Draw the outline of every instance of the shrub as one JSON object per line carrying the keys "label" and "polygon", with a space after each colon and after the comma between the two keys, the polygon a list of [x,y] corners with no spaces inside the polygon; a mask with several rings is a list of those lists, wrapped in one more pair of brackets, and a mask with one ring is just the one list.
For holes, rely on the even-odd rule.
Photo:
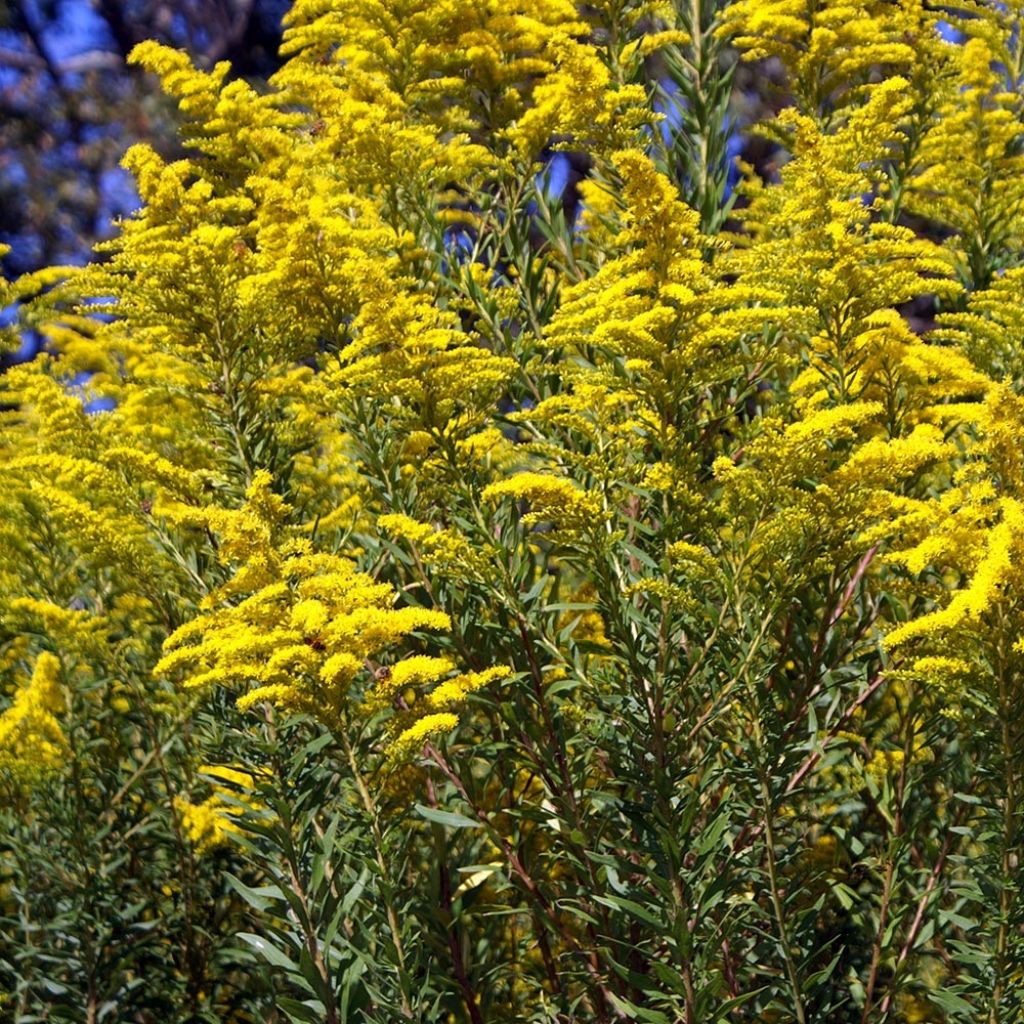
{"label": "shrub", "polygon": [[[297,0],[286,25],[284,65],[265,93],[153,43],[133,53],[177,101],[189,158],[168,164],[143,145],[126,154],[143,203],[89,268],[36,274],[7,286],[49,353],[4,375],[0,663],[11,706],[0,715],[2,1012],[13,1021],[432,1021],[853,1022],[1021,1020],[1022,664],[1024,518],[1022,37],[1017,6],[979,2],[936,13],[915,2],[704,3],[422,0]],[[740,59],[785,82],[781,113],[756,129],[777,145],[779,173],[730,182],[732,82]],[[572,182],[558,195],[552,154],[571,154]]]}

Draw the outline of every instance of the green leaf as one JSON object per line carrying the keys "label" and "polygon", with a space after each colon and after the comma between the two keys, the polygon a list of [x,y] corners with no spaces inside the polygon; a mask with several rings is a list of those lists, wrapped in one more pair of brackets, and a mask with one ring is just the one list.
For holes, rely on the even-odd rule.
{"label": "green leaf", "polygon": [[245,885],[236,877],[230,874],[226,874],[226,880],[229,886],[237,892],[245,901],[248,905],[261,912],[273,906],[274,902],[284,900],[284,895],[278,886],[264,886],[256,888]]}
{"label": "green leaf", "polygon": [[963,998],[948,990],[937,989],[929,994],[929,999],[946,1013],[953,1014],[958,1016],[962,1014],[973,1016],[975,1012],[975,1008]]}
{"label": "green leaf", "polygon": [[285,970],[291,973],[299,973],[299,967],[284,953],[269,942],[263,937],[252,933],[240,932],[237,937],[245,942],[258,952],[271,965]]}
{"label": "green leaf", "polygon": [[611,908],[625,913],[659,929],[664,927],[664,922],[658,917],[640,904],[624,898],[612,896],[602,896],[594,895],[594,901]]}
{"label": "green leaf", "polygon": [[609,997],[614,1006],[620,1011],[628,1014],[631,1020],[645,1021],[651,1024],[671,1024],[668,1016],[662,1012],[640,1007],[610,992]]}
{"label": "green leaf", "polygon": [[312,1005],[283,996],[277,998],[277,1005],[293,1024],[320,1024],[324,1018],[324,1007],[319,1002]]}
{"label": "green leaf", "polygon": [[737,997],[730,999],[722,1004],[719,1009],[719,1024],[732,1024],[732,1011],[747,1002],[757,997],[766,991],[766,987],[762,987],[745,993]]}
{"label": "green leaf", "polygon": [[415,809],[422,817],[431,822],[453,828],[477,828],[481,827],[480,823],[460,814],[427,807],[421,804],[416,804]]}

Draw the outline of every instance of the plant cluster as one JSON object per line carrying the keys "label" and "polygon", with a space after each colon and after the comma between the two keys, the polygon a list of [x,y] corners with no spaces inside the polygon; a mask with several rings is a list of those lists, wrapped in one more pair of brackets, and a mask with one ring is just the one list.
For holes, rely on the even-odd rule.
{"label": "plant cluster", "polygon": [[[16,1022],[643,1022],[647,1024],[1018,1022],[1024,1019],[1024,590],[1017,570],[1024,546],[1024,3],[868,0],[296,0],[287,20],[281,69],[263,91],[152,42],[132,54],[177,103],[188,157],[168,163],[144,144],[126,154],[143,202],[88,268],[47,270],[1,286],[48,352],[4,375],[0,459],[0,1019]],[[730,183],[731,88],[739,62],[754,62],[783,84],[777,117],[755,128],[777,146],[777,174]],[[545,169],[555,153],[571,153],[580,180],[562,203]]]}

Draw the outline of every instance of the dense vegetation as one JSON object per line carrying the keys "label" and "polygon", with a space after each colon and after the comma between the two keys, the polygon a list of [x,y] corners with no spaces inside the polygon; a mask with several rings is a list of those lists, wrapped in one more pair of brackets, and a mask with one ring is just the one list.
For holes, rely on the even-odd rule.
{"label": "dense vegetation", "polygon": [[[125,155],[143,203],[87,268],[43,270],[0,287],[48,351],[2,376],[0,539],[0,1020],[15,1022],[729,1022],[1016,1022],[1024,1020],[1024,717],[1024,38],[1021,0],[926,7],[918,0],[594,0],[297,0],[286,22],[282,66],[264,91],[152,42],[132,53],[178,103],[186,159],[167,162],[144,144]],[[782,84],[775,117],[754,129],[776,145],[775,172],[747,167],[733,192],[734,77],[749,63]],[[572,154],[565,202],[553,182],[560,152]]]}

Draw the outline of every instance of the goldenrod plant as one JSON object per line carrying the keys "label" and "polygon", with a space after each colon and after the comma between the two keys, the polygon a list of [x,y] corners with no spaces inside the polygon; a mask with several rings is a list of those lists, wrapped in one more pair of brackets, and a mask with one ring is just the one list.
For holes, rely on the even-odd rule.
{"label": "goldenrod plant", "polygon": [[[1019,3],[726,0],[297,0],[287,19],[283,66],[265,91],[150,42],[132,55],[177,103],[186,157],[169,162],[143,144],[126,153],[141,205],[86,268],[56,268],[1,286],[46,352],[2,377],[0,527],[0,1019],[15,1022],[571,1022],[872,1024],[1024,1022],[1024,590],[1023,36]],[[745,62],[771,78],[775,116],[747,125],[733,87]],[[776,171],[730,165],[736,133],[773,140]],[[551,166],[570,157],[575,176],[559,195]]]}

